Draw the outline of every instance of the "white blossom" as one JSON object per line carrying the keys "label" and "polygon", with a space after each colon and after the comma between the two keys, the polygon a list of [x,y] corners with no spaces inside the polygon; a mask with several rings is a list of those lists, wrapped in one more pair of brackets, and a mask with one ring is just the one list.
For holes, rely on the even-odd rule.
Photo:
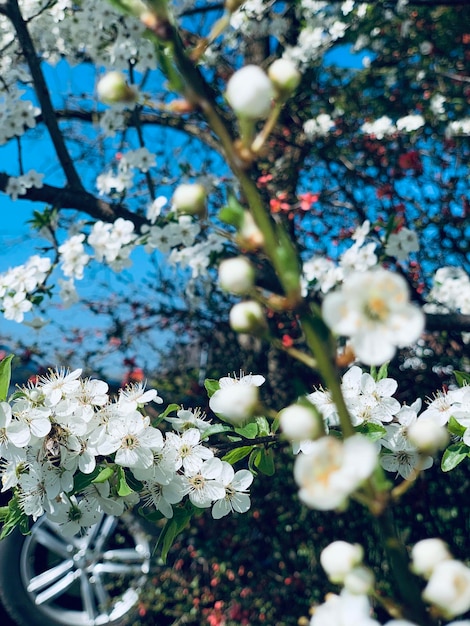
{"label": "white blossom", "polygon": [[434,569],[439,563],[452,558],[446,543],[438,538],[430,538],[419,541],[415,544],[411,550],[412,568],[415,573],[429,579]]}
{"label": "white blossom", "polygon": [[449,559],[438,563],[433,569],[429,580],[423,592],[423,596],[424,600],[438,607],[444,614],[448,618],[460,615],[467,612],[470,608],[470,568],[460,561]]}
{"label": "white blossom", "polygon": [[346,575],[356,566],[362,563],[364,552],[363,548],[358,544],[352,544],[348,542],[339,540],[331,543],[323,549],[320,555],[320,563],[331,581],[335,583],[342,583]]}
{"label": "white blossom", "polygon": [[253,474],[248,470],[243,469],[235,472],[232,466],[228,463],[222,461],[222,469],[219,479],[225,490],[225,496],[216,500],[212,508],[212,515],[214,519],[219,519],[234,511],[238,513],[244,513],[248,511],[251,504],[248,489],[252,483],[253,479]]}
{"label": "white blossom", "polygon": [[228,82],[226,95],[227,99],[237,115],[241,118],[253,119],[253,120],[265,118],[268,114],[271,107],[271,102],[274,95],[273,85],[264,71],[259,66],[253,65],[248,65],[234,73]]}
{"label": "white blossom", "polygon": [[299,494],[300,499],[311,508],[322,510],[336,509],[344,505],[349,497],[373,471],[377,462],[377,451],[375,445],[362,435],[355,435],[342,442],[332,437],[325,437],[313,442],[307,454],[299,454],[296,459],[294,469],[294,477],[300,489]]}
{"label": "white blossom", "polygon": [[410,345],[418,339],[424,327],[424,315],[418,308],[409,302],[407,285],[402,277],[386,270],[378,269],[368,272],[352,274],[339,290],[327,294],[323,302],[322,310],[325,321],[335,333],[351,338],[351,344],[359,359],[365,363],[379,365],[391,359],[394,355],[396,348]]}

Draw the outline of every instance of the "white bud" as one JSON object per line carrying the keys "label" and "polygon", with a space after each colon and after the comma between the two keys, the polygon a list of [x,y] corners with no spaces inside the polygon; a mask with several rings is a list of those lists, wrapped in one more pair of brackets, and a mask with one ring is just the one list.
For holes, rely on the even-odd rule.
{"label": "white bud", "polygon": [[418,419],[407,428],[407,436],[409,440],[419,451],[429,455],[433,455],[446,446],[449,440],[449,435],[447,429],[436,421],[432,419]]}
{"label": "white bud", "polygon": [[249,260],[243,257],[237,257],[222,261],[219,266],[219,283],[222,289],[230,293],[237,295],[245,295],[252,289],[255,277],[255,272],[253,267]]}
{"label": "white bud", "polygon": [[328,545],[322,552],[320,556],[320,562],[327,575],[331,582],[336,583],[342,583],[345,577],[353,568],[361,563],[363,558],[364,552],[362,547],[358,544],[353,544],[343,541],[335,541]]}
{"label": "white bud", "polygon": [[124,102],[133,102],[137,99],[137,94],[136,90],[128,85],[124,76],[119,72],[113,71],[108,73],[99,80],[97,87],[97,93],[100,100],[105,103],[110,104]]}
{"label": "white bud", "polygon": [[430,577],[434,568],[440,563],[444,561],[452,558],[446,543],[438,538],[428,538],[420,541],[415,544],[411,551],[412,569],[415,573],[426,578]]}
{"label": "white bud", "polygon": [[247,65],[233,74],[228,82],[226,93],[227,99],[238,117],[255,120],[258,119],[263,119],[268,116],[274,94],[273,86],[267,75],[259,66],[253,65]]}
{"label": "white bud", "polygon": [[199,184],[181,184],[176,189],[173,195],[172,201],[173,207],[177,213],[189,215],[201,215],[205,214],[206,206],[206,191],[203,185]]}
{"label": "white bud", "polygon": [[324,430],[323,425],[320,421],[319,417],[315,414],[314,410],[302,404],[297,403],[289,406],[279,412],[280,427],[286,437],[291,441],[298,442],[309,439],[316,439],[324,435]]}
{"label": "white bud", "polygon": [[467,612],[470,608],[470,568],[460,561],[454,560],[445,560],[435,566],[430,579],[423,592],[423,599],[439,608],[445,617],[450,618]]}
{"label": "white bud", "polygon": [[367,595],[374,589],[375,579],[373,572],[368,568],[364,566],[356,566],[346,573],[343,583],[346,590],[350,593],[356,595]]}
{"label": "white bud", "polygon": [[234,331],[242,333],[257,334],[264,332],[267,327],[266,321],[263,309],[259,303],[255,301],[246,301],[235,304],[231,309],[229,318],[230,326]]}
{"label": "white bud", "polygon": [[259,388],[254,385],[249,385],[235,384],[227,387],[223,387],[215,392],[209,400],[209,405],[212,411],[226,420],[235,426],[243,426],[255,413],[259,403]]}
{"label": "white bud", "polygon": [[264,236],[262,232],[256,224],[253,217],[249,211],[245,211],[236,237],[236,241],[239,247],[251,251],[256,251],[264,245]]}
{"label": "white bud", "polygon": [[282,94],[289,95],[295,91],[301,80],[301,75],[293,62],[287,59],[281,58],[273,62],[268,69],[268,75],[277,90]]}

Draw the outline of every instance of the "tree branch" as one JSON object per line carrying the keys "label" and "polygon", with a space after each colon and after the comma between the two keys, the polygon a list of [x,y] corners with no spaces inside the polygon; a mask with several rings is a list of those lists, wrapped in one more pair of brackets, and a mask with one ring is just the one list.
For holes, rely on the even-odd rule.
{"label": "tree branch", "polygon": [[7,0],[4,11],[12,23],[17,35],[20,46],[30,70],[36,94],[41,108],[44,121],[47,127],[58,158],[64,172],[68,185],[76,189],[83,189],[83,185],[74,165],[59,127],[47,85],[41,68],[40,61],[37,54],[26,23],[23,19],[17,0]]}
{"label": "tree branch", "polygon": [[[92,194],[83,189],[72,189],[67,187],[63,188],[49,185],[45,185],[40,188],[29,188],[20,197],[20,199],[46,203],[54,207],[61,209],[74,209],[84,213],[98,220],[111,223],[120,217],[132,221],[137,229],[148,223],[144,217],[131,211],[127,207],[120,205],[114,205],[96,197]],[[0,172],[0,191],[5,191],[9,177],[6,173]]]}
{"label": "tree branch", "polygon": [[438,313],[432,314],[428,313],[426,316],[426,329],[429,331],[447,331],[470,332],[470,315],[467,315],[455,313]]}
{"label": "tree branch", "polygon": [[[165,112],[154,113],[146,112],[139,112],[139,121],[141,125],[154,125],[181,131],[199,140],[212,149],[222,153],[220,143],[216,141],[210,130],[195,122],[184,118],[180,115],[175,115]],[[100,114],[94,111],[89,111],[74,109],[56,109],[55,114],[58,119],[71,120],[78,120],[90,123],[94,123],[100,118]],[[135,127],[135,118],[129,111],[126,120],[126,127]],[[35,117],[36,123],[45,122],[44,114],[40,113]]]}

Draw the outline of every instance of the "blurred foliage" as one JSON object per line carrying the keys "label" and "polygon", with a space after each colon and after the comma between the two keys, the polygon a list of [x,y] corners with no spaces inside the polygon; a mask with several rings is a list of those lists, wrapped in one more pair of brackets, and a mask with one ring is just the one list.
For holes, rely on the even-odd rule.
{"label": "blurred foliage", "polygon": [[[172,548],[166,566],[156,565],[151,582],[143,593],[137,626],[190,624],[194,626],[202,624],[232,626],[266,624],[298,625],[300,618],[308,616],[312,605],[323,600],[326,593],[340,590],[327,581],[319,564],[320,551],[333,540],[346,539],[363,545],[369,561],[381,582],[383,592],[390,583],[375,526],[362,507],[353,503],[342,513],[312,511],[300,504],[292,477],[292,455],[288,449],[276,453],[277,472],[273,477],[257,476],[252,488],[252,508],[247,514],[230,516],[221,520],[213,520],[208,511],[199,516],[189,531],[184,533]],[[460,468],[444,476],[437,466],[426,472],[397,508],[397,525],[405,541],[410,545],[422,538],[440,536],[447,542],[456,558],[466,559],[468,536],[470,529],[470,505],[463,497],[470,486],[470,475],[467,468]]]}

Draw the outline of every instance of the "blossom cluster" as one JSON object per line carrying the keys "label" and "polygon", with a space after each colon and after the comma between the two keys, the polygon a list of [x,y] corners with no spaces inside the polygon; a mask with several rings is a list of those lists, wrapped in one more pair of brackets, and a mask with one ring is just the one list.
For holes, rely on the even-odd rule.
{"label": "blossom cluster", "polygon": [[[94,524],[101,512],[116,515],[122,514],[125,507],[137,504],[139,500],[145,508],[169,518],[173,517],[173,507],[187,497],[196,508],[212,508],[213,518],[219,518],[233,511],[244,513],[251,507],[248,489],[254,477],[249,470],[234,471],[230,464],[216,457],[213,450],[202,437],[210,424],[202,418],[199,411],[179,408],[176,417],[166,417],[174,430],[165,432],[153,425],[149,417],[143,414],[143,407],[150,402],[163,403],[154,388],[146,390],[142,384],[131,385],[120,391],[118,397],[110,398],[108,386],[104,381],[82,378],[80,369],[73,371],[55,370],[18,390],[9,401],[0,402],[0,446],[2,491],[13,489],[22,512],[35,519],[44,514],[61,525],[65,534],[74,534],[82,528]],[[81,475],[84,486],[76,492],[73,484]],[[128,480],[138,484],[139,488],[133,491],[127,484]]]}
{"label": "blossom cluster", "polygon": [[[470,445],[470,388],[466,386],[438,393],[422,411],[422,400],[418,399],[410,405],[400,403],[394,396],[399,385],[393,378],[383,377],[378,380],[354,364],[342,378],[341,388],[353,425],[358,434],[342,443],[332,436],[313,440],[308,438],[308,425],[298,432],[294,444],[294,451],[300,454],[296,462],[296,478],[301,490],[301,499],[314,508],[326,509],[338,508],[372,471],[376,463],[380,463],[383,469],[405,479],[411,479],[418,472],[429,468],[433,463],[435,454],[447,445],[450,436],[447,431],[451,417],[460,426],[460,438],[466,446]],[[337,429],[340,423],[337,408],[332,399],[329,391],[320,388],[305,397],[323,418],[324,433]],[[304,424],[304,419],[293,411],[290,418]],[[319,471],[322,476],[322,482],[312,479]],[[286,434],[293,431],[286,425]],[[306,485],[311,485],[306,492]]]}
{"label": "blossom cluster", "polygon": [[134,183],[133,169],[138,170],[146,174],[151,167],[155,166],[155,154],[151,153],[147,148],[142,147],[135,150],[131,150],[119,155],[117,172],[108,171],[99,175],[96,182],[98,190],[100,195],[112,195],[115,193],[119,194],[133,185]]}
{"label": "blossom cluster", "polygon": [[441,268],[435,273],[433,281],[433,286],[428,296],[429,304],[425,306],[432,311],[436,306],[442,310],[442,308],[452,311],[459,311],[463,314],[470,314],[470,277],[462,268],[454,266],[446,266]]}
{"label": "blossom cluster", "polygon": [[[321,553],[320,562],[330,581],[343,586],[340,594],[329,594],[324,604],[314,607],[310,626],[323,626],[327,624],[335,624],[352,623],[359,626],[380,626],[379,622],[372,618],[372,610],[368,595],[372,594],[375,582],[373,573],[363,562],[364,551],[361,545],[339,540],[328,545]],[[411,552],[411,567],[414,572],[426,579],[427,583],[422,593],[425,602],[432,605],[437,614],[448,620],[465,613],[470,609],[470,568],[460,561],[453,559],[445,543],[441,539],[430,538],[420,541],[414,545]],[[407,619],[394,619],[387,622],[384,626],[417,626]],[[453,621],[446,626],[468,626],[468,621]]]}
{"label": "blossom cluster", "polygon": [[47,257],[41,257],[37,255],[33,255],[25,264],[15,267],[0,275],[0,300],[5,318],[19,322],[23,321],[25,313],[31,310],[33,306],[31,301],[28,297],[43,283],[51,268],[51,260]]}

